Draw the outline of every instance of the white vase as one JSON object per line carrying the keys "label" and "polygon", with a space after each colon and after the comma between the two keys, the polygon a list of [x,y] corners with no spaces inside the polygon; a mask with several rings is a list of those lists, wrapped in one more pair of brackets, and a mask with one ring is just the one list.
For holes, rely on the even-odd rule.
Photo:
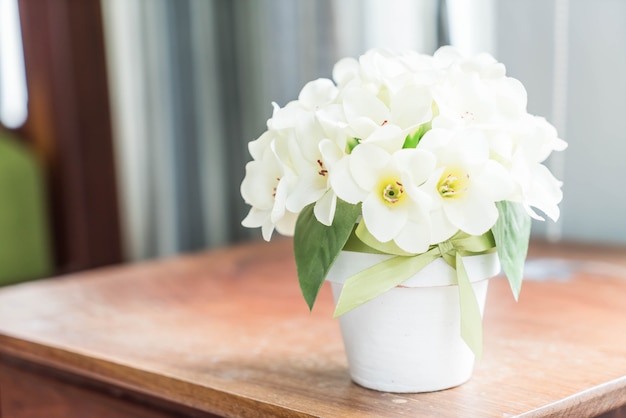
{"label": "white vase", "polygon": [[[340,325],[352,380],[362,386],[379,391],[401,393],[429,392],[450,388],[466,382],[472,375],[474,364],[474,355],[462,339],[460,333],[460,314],[458,288],[456,284],[456,272],[440,257],[401,285],[350,311],[339,317]],[[332,285],[333,294],[336,302],[346,279],[364,269],[385,260],[391,256],[342,251],[326,278]],[[500,264],[496,253],[462,258],[474,290],[482,316],[487,292],[488,280],[500,272]]]}

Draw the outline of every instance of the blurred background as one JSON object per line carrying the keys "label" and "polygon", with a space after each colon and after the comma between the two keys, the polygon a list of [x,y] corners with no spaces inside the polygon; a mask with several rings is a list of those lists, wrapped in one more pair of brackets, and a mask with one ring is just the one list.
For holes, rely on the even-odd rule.
{"label": "blurred background", "polygon": [[303,84],[318,77],[330,77],[334,62],[345,56],[357,57],[371,47],[408,48],[431,55],[440,45],[453,44],[466,53],[490,52],[528,89],[528,111],[548,118],[571,145],[547,164],[565,186],[560,222],[534,223],[533,234],[540,239],[626,245],[624,174],[626,154],[626,131],[621,127],[626,111],[626,2],[620,0],[339,0],[301,1],[273,0],[0,0],[0,285],[122,262],[161,257],[259,237],[259,231],[246,230],[239,224],[248,211],[240,196],[239,188],[249,156],[246,144],[261,134],[272,111],[271,101],[283,105],[296,97]]}

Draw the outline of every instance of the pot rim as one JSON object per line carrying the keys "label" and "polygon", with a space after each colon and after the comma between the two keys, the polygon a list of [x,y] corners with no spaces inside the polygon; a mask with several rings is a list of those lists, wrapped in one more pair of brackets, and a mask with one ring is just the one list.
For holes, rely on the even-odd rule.
{"label": "pot rim", "polygon": [[[342,251],[327,275],[326,281],[342,284],[350,277],[366,269],[395,256],[386,254],[380,254],[362,253],[350,251]],[[456,271],[440,257],[409,278],[397,287],[408,288],[441,287],[458,286]],[[463,257],[464,265],[471,283],[475,283],[486,280],[500,274],[501,268],[497,252]]]}

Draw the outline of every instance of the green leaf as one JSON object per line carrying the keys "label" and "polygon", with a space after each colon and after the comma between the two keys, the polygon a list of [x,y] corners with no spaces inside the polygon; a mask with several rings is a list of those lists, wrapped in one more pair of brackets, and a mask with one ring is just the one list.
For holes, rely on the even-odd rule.
{"label": "green leaf", "polygon": [[407,136],[404,143],[402,148],[416,148],[416,147],[421,139],[425,134],[427,132],[431,129],[431,122],[429,121],[419,126],[417,130]]}
{"label": "green leaf", "polygon": [[524,265],[527,255],[531,226],[530,216],[526,213],[521,204],[507,201],[496,202],[499,214],[498,220],[492,229],[500,261],[505,274],[507,276],[511,289],[516,300],[518,299],[521,288],[524,272]]}
{"label": "green leaf", "polygon": [[352,205],[338,199],[335,215],[331,226],[325,226],[316,219],[314,213],[314,204],[305,207],[299,215],[296,224],[294,238],[294,251],[298,277],[302,293],[310,309],[312,309],[320,289],[331,267],[348,239],[361,212],[360,205]]}

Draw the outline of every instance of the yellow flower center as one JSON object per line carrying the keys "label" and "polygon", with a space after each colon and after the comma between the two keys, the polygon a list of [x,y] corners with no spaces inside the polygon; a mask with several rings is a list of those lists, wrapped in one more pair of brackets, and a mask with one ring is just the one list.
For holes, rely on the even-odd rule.
{"label": "yellow flower center", "polygon": [[403,186],[401,182],[395,179],[391,178],[384,178],[379,184],[379,188],[380,192],[383,202],[389,205],[394,205],[402,201],[404,197],[404,190]]}
{"label": "yellow flower center", "polygon": [[446,169],[443,173],[437,185],[437,189],[440,195],[444,198],[458,198],[463,196],[468,189],[469,175],[457,169]]}

